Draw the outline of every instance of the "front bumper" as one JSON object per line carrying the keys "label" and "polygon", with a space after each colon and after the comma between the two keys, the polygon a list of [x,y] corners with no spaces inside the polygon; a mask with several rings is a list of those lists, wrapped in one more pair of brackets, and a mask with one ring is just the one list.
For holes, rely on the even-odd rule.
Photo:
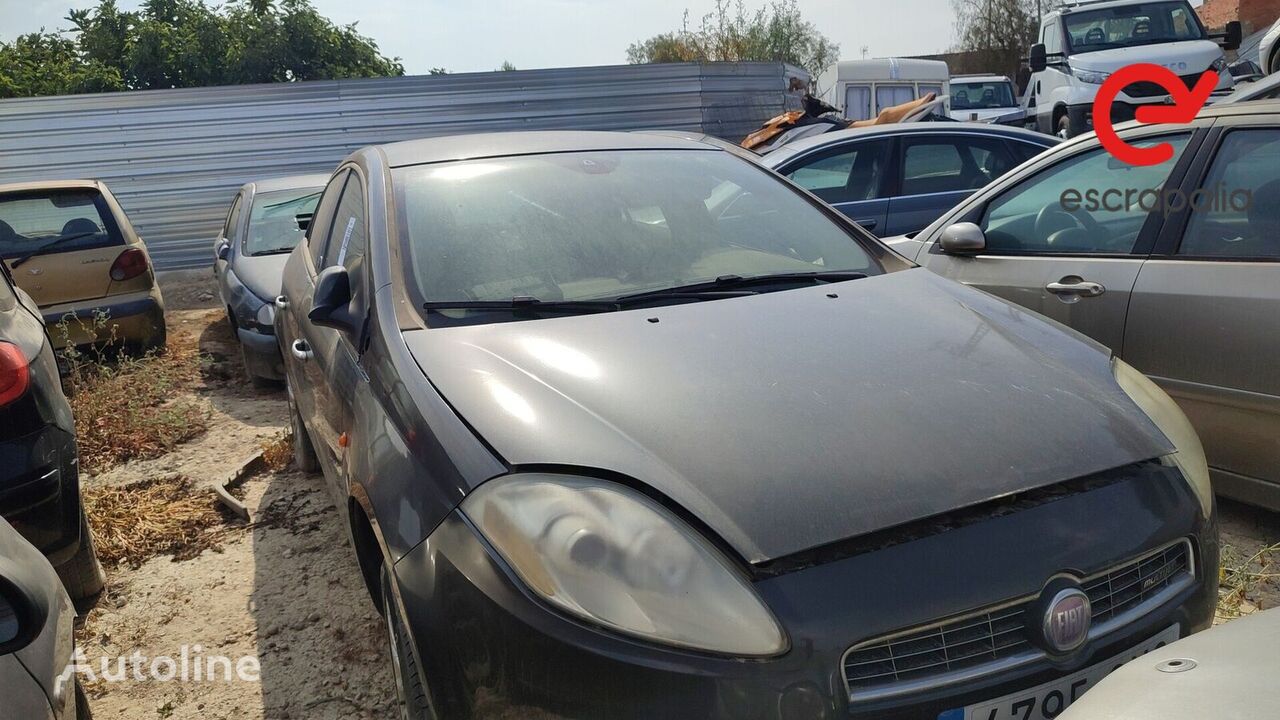
{"label": "front bumper", "polygon": [[0,514],[29,542],[48,558],[51,564],[58,566],[70,559],[80,548],[80,522],[81,502],[79,486],[77,451],[74,436],[55,426],[49,425],[23,436],[0,441]]}
{"label": "front bumper", "polygon": [[[1135,120],[1137,109],[1146,106],[1162,106],[1166,104],[1166,100],[1157,98],[1140,101],[1118,99],[1113,103],[1111,113],[1111,121],[1113,125]],[[1067,109],[1072,128],[1076,128],[1078,133],[1094,131],[1093,102],[1089,102],[1069,105]],[[1211,104],[1231,94],[1232,88],[1227,88],[1220,90],[1215,90],[1211,95],[1207,103]]]}
{"label": "front bumper", "polygon": [[285,381],[285,373],[282,356],[277,338],[274,334],[269,335],[257,331],[237,327],[237,335],[243,349],[244,357],[248,372],[255,376],[276,381]]}
{"label": "front bumper", "polygon": [[[744,660],[677,651],[623,638],[554,612],[530,594],[460,513],[454,513],[422,544],[396,563],[394,575],[433,701],[442,717],[525,716],[537,711],[564,718],[719,718],[741,720],[785,720],[845,718],[934,720],[941,712],[1028,689],[1117,655],[1176,623],[1184,636],[1211,624],[1218,568],[1217,527],[1179,477],[1173,484],[1146,477],[1124,480],[1018,511],[834,560],[826,560],[755,581],[756,590],[787,629],[791,650],[775,659]],[[843,653],[858,642],[1037,591],[1050,576],[1066,571],[1086,575],[1182,537],[1191,538],[1198,567],[1196,582],[1136,621],[1088,643],[1065,659],[1042,661],[954,686],[928,688],[874,703],[853,702],[843,680]]]}
{"label": "front bumper", "polygon": [[109,343],[116,343],[147,349],[164,346],[166,334],[163,301],[158,288],[153,287],[149,290],[66,304],[40,307],[41,312],[54,348],[60,350],[69,346],[80,347]]}

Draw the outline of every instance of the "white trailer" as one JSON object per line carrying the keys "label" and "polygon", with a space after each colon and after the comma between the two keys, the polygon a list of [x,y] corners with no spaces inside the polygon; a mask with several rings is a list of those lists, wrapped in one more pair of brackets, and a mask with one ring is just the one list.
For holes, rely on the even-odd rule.
{"label": "white trailer", "polygon": [[949,112],[950,76],[948,66],[943,61],[901,58],[885,58],[837,62],[819,77],[818,84],[821,99],[835,107],[849,120],[864,120],[876,117],[881,110],[914,100],[932,92],[945,101]]}

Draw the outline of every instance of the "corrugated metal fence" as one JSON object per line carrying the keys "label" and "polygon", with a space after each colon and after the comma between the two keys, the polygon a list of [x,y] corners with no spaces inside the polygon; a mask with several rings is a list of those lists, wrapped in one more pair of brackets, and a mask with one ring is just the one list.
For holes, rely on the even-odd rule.
{"label": "corrugated metal fence", "polygon": [[800,97],[787,92],[789,78],[803,72],[778,63],[716,63],[598,67],[205,88],[8,100],[0,101],[0,183],[45,179],[98,178],[108,183],[148,245],[159,269],[192,268],[210,264],[211,245],[235,190],[244,182],[276,176],[331,170],[344,156],[361,146],[423,137],[487,131],[562,129],[622,130],[652,128],[697,130],[738,140],[787,106],[796,107]]}

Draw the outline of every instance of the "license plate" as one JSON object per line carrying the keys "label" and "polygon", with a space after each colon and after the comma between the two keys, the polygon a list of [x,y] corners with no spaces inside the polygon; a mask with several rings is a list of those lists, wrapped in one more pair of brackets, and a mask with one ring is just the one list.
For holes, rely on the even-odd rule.
{"label": "license plate", "polygon": [[938,716],[938,720],[1051,720],[1059,715],[1075,700],[1104,677],[1130,660],[1175,641],[1179,638],[1179,627],[1174,625],[1126,652],[1072,674],[1030,689],[966,707],[945,711]]}

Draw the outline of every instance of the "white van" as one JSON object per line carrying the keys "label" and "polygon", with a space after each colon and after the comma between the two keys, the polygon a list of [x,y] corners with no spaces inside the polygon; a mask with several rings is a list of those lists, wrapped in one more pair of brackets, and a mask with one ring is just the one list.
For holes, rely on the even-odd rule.
{"label": "white van", "polygon": [[933,92],[949,104],[949,69],[945,62],[932,60],[887,58],[838,62],[819,76],[818,83],[822,100],[837,108],[845,118],[854,121],[874,118],[885,108],[903,104]]}
{"label": "white van", "polygon": [[[1067,138],[1092,130],[1092,104],[1102,83],[1114,72],[1133,63],[1149,63],[1164,66],[1176,73],[1191,88],[1205,71],[1214,70],[1221,75],[1214,96],[1228,95],[1235,82],[1227,70],[1223,49],[1236,49],[1242,40],[1239,22],[1229,23],[1225,33],[1211,36],[1187,0],[1081,0],[1067,3],[1043,16],[1038,43],[1031,48],[1030,67],[1034,73],[1028,91],[1028,114],[1034,116],[1038,130]],[[1133,119],[1137,106],[1164,102],[1169,95],[1161,86],[1150,82],[1131,85],[1119,94],[1111,115],[1114,123]]]}
{"label": "white van", "polygon": [[950,118],[959,121],[980,122],[1021,127],[1024,123],[1025,111],[1011,79],[1001,75],[960,75],[952,78],[950,84]]}

